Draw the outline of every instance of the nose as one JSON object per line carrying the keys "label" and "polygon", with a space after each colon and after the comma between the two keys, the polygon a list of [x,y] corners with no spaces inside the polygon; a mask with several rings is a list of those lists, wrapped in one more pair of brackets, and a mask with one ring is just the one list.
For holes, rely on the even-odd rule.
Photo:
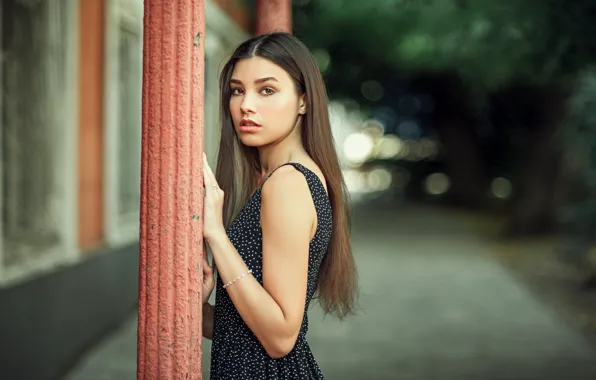
{"label": "nose", "polygon": [[241,106],[241,111],[246,114],[255,112],[255,103],[252,96],[247,93],[247,94],[244,95],[240,108]]}

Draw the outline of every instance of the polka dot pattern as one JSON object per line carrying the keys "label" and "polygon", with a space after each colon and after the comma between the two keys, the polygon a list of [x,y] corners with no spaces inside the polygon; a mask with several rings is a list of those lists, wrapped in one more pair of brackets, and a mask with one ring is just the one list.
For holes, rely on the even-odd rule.
{"label": "polka dot pattern", "polygon": [[[217,280],[211,367],[211,380],[254,380],[325,379],[311,352],[306,337],[308,326],[307,310],[315,292],[320,265],[328,248],[332,232],[332,211],[330,202],[324,187],[317,175],[299,163],[288,163],[281,166],[291,165],[304,175],[311,192],[317,215],[317,229],[310,243],[309,256],[307,294],[304,315],[296,343],[291,352],[282,358],[274,359],[269,356],[256,337],[244,322],[232,302],[219,277]],[[254,277],[262,284],[262,233],[260,223],[261,197],[262,184],[245,205],[227,232],[230,239],[247,265],[253,272]]]}

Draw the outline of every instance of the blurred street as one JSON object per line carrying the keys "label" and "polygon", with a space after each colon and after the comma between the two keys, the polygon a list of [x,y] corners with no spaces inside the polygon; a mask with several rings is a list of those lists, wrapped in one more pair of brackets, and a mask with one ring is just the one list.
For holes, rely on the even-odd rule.
{"label": "blurred street", "polygon": [[[438,380],[491,379],[548,380],[574,379],[579,380],[596,378],[596,351],[580,333],[572,329],[552,310],[540,302],[500,264],[491,256],[489,244],[476,234],[470,220],[460,214],[444,209],[416,206],[357,206],[353,216],[353,244],[361,279],[361,314],[343,323],[330,319],[322,320],[318,308],[313,308],[310,314],[309,342],[327,379],[357,380],[412,379]],[[122,380],[136,378],[136,316],[132,316],[121,329],[95,348],[65,380]],[[204,341],[204,371],[208,374],[210,342]]]}

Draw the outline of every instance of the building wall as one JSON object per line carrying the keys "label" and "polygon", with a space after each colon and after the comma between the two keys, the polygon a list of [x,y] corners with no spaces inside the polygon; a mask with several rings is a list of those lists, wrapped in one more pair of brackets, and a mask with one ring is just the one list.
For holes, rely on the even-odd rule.
{"label": "building wall", "polygon": [[0,289],[0,304],[2,308],[0,315],[0,371],[2,379],[19,380],[56,380],[68,371],[84,353],[108,333],[119,326],[136,308],[137,286],[138,244],[117,249],[95,250],[89,253],[89,258],[75,265],[63,267],[45,275],[9,288]]}
{"label": "building wall", "polygon": [[238,26],[238,28],[245,32],[251,32],[253,29],[254,10],[251,9],[251,6],[247,0],[214,0],[213,2],[230,18],[232,22]]}
{"label": "building wall", "polygon": [[120,247],[137,241],[139,234],[140,168],[141,153],[142,73],[143,13],[143,2],[139,0],[105,0],[105,23],[103,68],[104,72],[103,93],[103,106],[104,126],[103,130],[104,150],[103,170],[104,178],[103,186],[104,196],[104,227],[105,245],[112,247]]}
{"label": "building wall", "polygon": [[205,55],[206,56],[205,113],[204,150],[213,168],[216,162],[220,134],[219,127],[219,75],[227,59],[238,45],[249,37],[245,30],[239,27],[220,7],[215,1],[206,1],[206,10],[207,14],[206,23],[206,32]]}
{"label": "building wall", "polygon": [[58,265],[77,260],[77,169],[77,116],[78,48],[76,36],[78,15],[76,0],[46,0],[36,4],[14,0],[0,1],[0,26],[2,57],[0,68],[2,79],[0,110],[2,114],[0,133],[0,152],[3,158],[0,164],[0,203],[2,214],[0,221],[0,287],[10,286],[50,270]]}
{"label": "building wall", "polygon": [[[0,154],[15,159],[0,166],[0,298],[0,371],[3,379],[50,380],[58,378],[92,345],[136,310],[137,292],[141,128],[142,44],[143,0],[41,0],[35,3],[18,0],[2,0],[0,4],[0,39],[5,59],[0,61],[0,124]],[[247,16],[232,8],[223,11],[216,0],[206,0],[206,38],[205,151],[211,162],[215,162],[219,136],[218,119],[218,75],[225,60],[235,46],[248,37],[242,24]],[[25,40],[2,39],[2,34],[20,27]],[[19,123],[32,115],[36,118],[29,129]],[[18,46],[39,46],[34,55]],[[14,81],[2,81],[7,74]]]}

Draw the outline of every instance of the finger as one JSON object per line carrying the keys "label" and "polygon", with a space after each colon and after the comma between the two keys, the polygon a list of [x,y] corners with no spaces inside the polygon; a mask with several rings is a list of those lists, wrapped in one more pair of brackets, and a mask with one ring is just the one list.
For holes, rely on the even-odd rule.
{"label": "finger", "polygon": [[209,177],[209,183],[211,186],[216,185],[219,187],[217,183],[217,181],[213,172],[208,162],[205,154],[203,154],[203,157],[205,172]]}
{"label": "finger", "polygon": [[202,264],[203,274],[206,275],[210,275],[213,273],[213,269],[209,263],[208,258],[205,256],[203,260],[203,266]]}
{"label": "finger", "polygon": [[214,272],[213,271],[212,267],[206,264],[203,267],[203,273],[209,275],[210,275]]}
{"label": "finger", "polygon": [[206,189],[209,188],[211,188],[213,186],[210,175],[208,162],[207,162],[205,157],[203,154],[203,171],[204,185]]}
{"label": "finger", "polygon": [[205,170],[210,174],[212,174],[212,171],[210,167],[209,163],[205,154],[203,154],[203,161]]}
{"label": "finger", "polygon": [[208,254],[207,245],[204,239],[203,241],[203,245],[202,256],[203,260],[208,261]]}
{"label": "finger", "polygon": [[209,168],[207,163],[206,160],[204,160],[203,171],[204,187],[206,188],[210,188],[213,186],[209,172]]}

